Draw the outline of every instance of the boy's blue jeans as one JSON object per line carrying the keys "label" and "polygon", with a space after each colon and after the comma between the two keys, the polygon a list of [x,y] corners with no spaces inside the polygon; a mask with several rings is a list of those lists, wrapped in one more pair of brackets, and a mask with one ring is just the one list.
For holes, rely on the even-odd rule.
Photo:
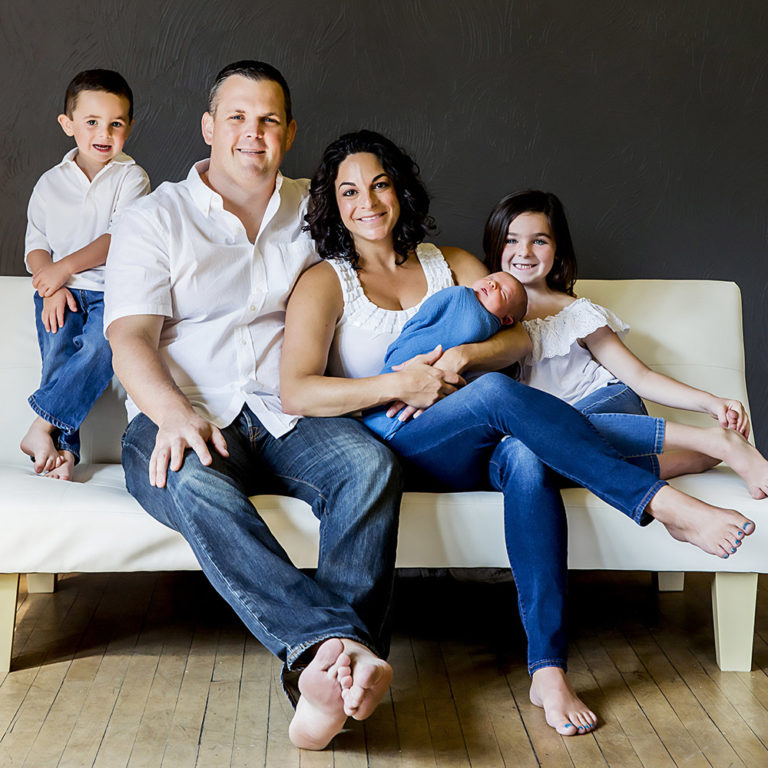
{"label": "boy's blue jeans", "polygon": [[567,569],[567,530],[559,483],[552,481],[549,468],[587,488],[643,526],[653,519],[644,509],[663,484],[653,473],[626,462],[581,413],[557,398],[517,382],[500,373],[488,373],[435,404],[397,431],[387,444],[415,468],[447,489],[465,490],[491,487],[503,492],[507,551],[518,591],[519,611],[529,640],[528,665],[530,673],[547,666],[567,667],[566,613]]}
{"label": "boy's blue jeans", "polygon": [[[286,435],[274,439],[246,405],[234,422],[222,430],[230,456],[222,457],[211,448],[212,466],[203,466],[194,452],[188,450],[180,471],[169,471],[164,489],[149,485],[148,466],[158,428],[142,413],[130,422],[124,435],[122,458],[128,490],[152,517],[181,533],[191,546],[207,578],[259,640],[284,662],[284,671],[302,667],[304,651],[332,637],[356,639],[384,658],[389,650],[389,611],[393,579],[401,487],[400,469],[392,453],[353,418],[304,418]],[[321,524],[317,572],[312,576],[296,568],[249,500],[249,495],[271,493],[294,496],[306,501]]]}
{"label": "boy's blue jeans", "polygon": [[56,427],[52,437],[57,449],[71,451],[78,462],[80,457],[79,427],[96,401],[108,385],[113,375],[111,349],[103,334],[103,291],[70,290],[79,308],[75,313],[67,308],[63,326],[55,333],[47,332],[41,320],[43,300],[36,292],[34,296],[37,334],[41,352],[42,368],[40,387],[28,398],[29,404],[38,415]]}

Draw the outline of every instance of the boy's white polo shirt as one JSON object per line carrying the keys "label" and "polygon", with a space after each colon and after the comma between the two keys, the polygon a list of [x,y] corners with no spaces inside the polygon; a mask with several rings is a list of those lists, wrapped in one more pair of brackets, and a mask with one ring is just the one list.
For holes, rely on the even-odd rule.
{"label": "boy's white polo shirt", "polygon": [[[117,318],[138,315],[159,315],[165,317],[158,349],[177,386],[200,415],[222,428],[232,422],[246,403],[276,438],[290,430],[299,418],[282,413],[279,397],[279,370],[286,303],[300,272],[318,260],[311,237],[302,231],[309,181],[288,179],[279,174],[255,243],[251,243],[239,218],[224,209],[222,198],[204,183],[199,174],[207,169],[207,159],[193,166],[186,180],[176,183],[167,182],[126,211],[113,231],[105,283],[105,330]],[[140,411],[129,398],[127,405],[129,420]]]}
{"label": "boy's white polo shirt", "polygon": [[[66,154],[60,163],[42,175],[34,188],[28,207],[28,222],[25,241],[25,257],[31,250],[40,249],[48,251],[55,262],[89,244],[110,230],[124,207],[150,192],[150,182],[144,170],[128,155],[119,153],[90,181],[74,160],[78,150],[74,148]],[[97,267],[73,275],[67,283],[68,288],[103,291],[104,267]]]}

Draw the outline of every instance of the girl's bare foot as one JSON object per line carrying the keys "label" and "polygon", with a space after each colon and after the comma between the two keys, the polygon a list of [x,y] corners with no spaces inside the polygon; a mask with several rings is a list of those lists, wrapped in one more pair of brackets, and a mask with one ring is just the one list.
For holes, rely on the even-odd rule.
{"label": "girl's bare foot", "polygon": [[768,462],[753,445],[748,442],[741,434],[734,430],[723,430],[725,443],[723,459],[746,483],[751,496],[756,499],[763,499],[768,497]]}
{"label": "girl's bare foot", "polygon": [[297,704],[295,714],[289,727],[289,736],[295,747],[311,750],[320,750],[325,748],[336,734],[342,730],[347,717],[345,713],[338,676],[338,665],[340,661],[348,665],[349,659],[344,652],[344,646],[341,640],[334,638],[326,641],[320,645],[313,660],[302,672],[299,678],[298,685],[301,695]]}
{"label": "girl's bare foot", "polygon": [[70,451],[66,450],[58,451],[58,457],[54,468],[47,472],[46,477],[64,480],[72,480],[75,464],[75,457]]}
{"label": "girl's bare foot", "polygon": [[[338,678],[344,703],[344,713],[358,720],[364,720],[372,714],[389,688],[393,675],[390,665],[365,646],[352,640],[343,639],[345,653],[340,658],[338,669]],[[344,663],[345,657],[348,662]]]}
{"label": "girl's bare foot", "polygon": [[751,535],[755,529],[755,524],[737,511],[716,507],[689,496],[670,486],[663,486],[647,506],[647,511],[667,528],[668,532],[676,539],[690,543],[711,554],[725,559],[736,552],[745,536]]}
{"label": "girl's bare foot", "polygon": [[597,717],[579,698],[570,683],[564,670],[558,667],[543,667],[533,673],[529,697],[533,704],[544,709],[546,722],[563,736],[573,736],[588,733],[597,726]]}
{"label": "girl's bare foot", "polygon": [[20,444],[21,450],[34,459],[34,469],[37,474],[48,472],[55,468],[59,454],[55,446],[51,436],[54,426],[40,417],[36,417]]}
{"label": "girl's bare foot", "polygon": [[665,480],[687,474],[693,474],[705,472],[720,463],[721,459],[693,450],[675,450],[658,456],[660,471],[659,478]]}

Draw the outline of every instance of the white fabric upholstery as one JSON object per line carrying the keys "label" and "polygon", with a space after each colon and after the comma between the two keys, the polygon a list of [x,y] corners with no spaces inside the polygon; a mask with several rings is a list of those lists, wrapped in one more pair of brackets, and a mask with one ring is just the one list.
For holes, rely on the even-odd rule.
{"label": "white fabric upholstery", "polygon": [[[0,347],[0,394],[3,417],[0,454],[0,573],[39,572],[174,570],[198,568],[190,550],[181,537],[150,518],[126,492],[119,460],[119,438],[126,422],[118,384],[105,394],[83,427],[84,462],[76,470],[77,482],[65,483],[36,476],[18,445],[33,416],[25,400],[38,384],[39,359],[32,318],[32,290],[29,278],[0,277],[0,311],[5,319]],[[581,281],[576,290],[613,310],[633,328],[627,339],[629,346],[654,368],[713,391],[746,400],[739,291],[734,284],[708,281]],[[678,479],[673,484],[709,502],[739,509],[758,522],[757,531],[735,557],[723,561],[672,539],[658,523],[642,529],[582,489],[564,490],[570,529],[570,567],[584,569],[768,572],[768,524],[762,525],[768,502],[751,500],[742,482],[728,468],[720,467],[705,474]],[[506,566],[500,494],[479,492],[456,494],[405,494],[397,565],[404,567]],[[312,566],[316,561],[317,525],[307,505],[293,499],[265,495],[254,502],[298,566]],[[676,418],[707,424],[707,417],[676,413]]]}

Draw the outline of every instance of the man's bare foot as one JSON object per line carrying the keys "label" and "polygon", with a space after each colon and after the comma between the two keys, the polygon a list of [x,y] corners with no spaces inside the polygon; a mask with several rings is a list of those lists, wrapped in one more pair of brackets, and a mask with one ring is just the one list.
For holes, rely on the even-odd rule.
{"label": "man's bare foot", "polygon": [[[372,714],[389,688],[393,675],[392,669],[388,663],[377,656],[365,646],[352,640],[343,639],[345,653],[340,658],[338,669],[338,679],[341,686],[345,714],[357,720],[364,720]],[[348,662],[344,664],[345,656]]]}
{"label": "man's bare foot", "polygon": [[752,497],[756,499],[765,499],[768,495],[768,462],[753,445],[748,442],[742,435],[734,430],[727,430],[723,429],[724,449],[723,459],[745,482]]}
{"label": "man's bare foot", "polygon": [[533,704],[544,709],[546,722],[563,736],[572,736],[588,733],[597,726],[597,717],[579,698],[570,683],[563,669],[558,667],[543,667],[533,673],[529,697]]}
{"label": "man's bare foot", "polygon": [[755,524],[737,511],[713,506],[687,495],[670,486],[663,486],[648,504],[647,511],[667,528],[668,532],[676,539],[693,544],[708,553],[725,558],[736,552],[744,537],[752,534],[755,529]]}
{"label": "man's bare foot", "polygon": [[54,468],[47,472],[46,477],[56,479],[67,480],[72,480],[75,464],[75,457],[70,451],[66,450],[58,451],[58,457]]}
{"label": "man's bare foot", "polygon": [[319,646],[314,658],[302,672],[299,678],[298,685],[301,695],[297,704],[295,713],[289,728],[289,736],[293,744],[298,748],[312,750],[320,750],[325,748],[336,734],[342,730],[347,717],[345,713],[338,676],[338,665],[340,660],[347,664],[349,659],[344,652],[344,646],[341,640],[334,638],[326,641]]}
{"label": "man's bare foot", "polygon": [[59,453],[56,448],[51,435],[54,426],[40,417],[36,417],[20,444],[21,450],[34,459],[34,469],[37,474],[48,472],[55,468]]}

